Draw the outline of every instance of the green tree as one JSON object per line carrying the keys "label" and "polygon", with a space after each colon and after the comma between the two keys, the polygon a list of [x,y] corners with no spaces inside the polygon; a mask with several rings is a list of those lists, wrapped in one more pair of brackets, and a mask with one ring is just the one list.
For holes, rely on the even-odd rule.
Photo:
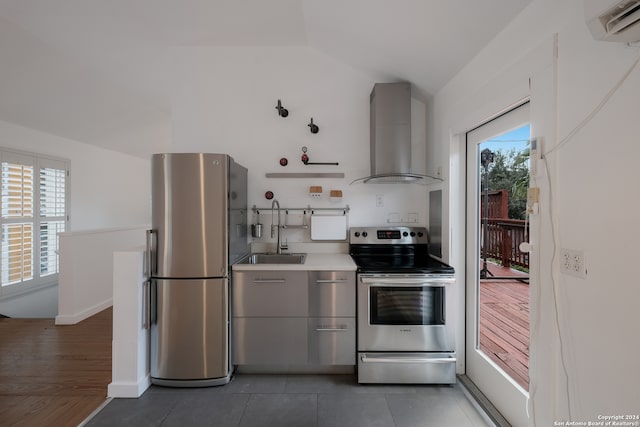
{"label": "green tree", "polygon": [[496,150],[493,164],[489,165],[489,191],[506,189],[508,190],[509,200],[508,206],[509,218],[514,219],[525,219],[526,213],[526,206],[527,190],[529,186],[529,148],[522,151],[517,151],[516,149],[502,150]]}

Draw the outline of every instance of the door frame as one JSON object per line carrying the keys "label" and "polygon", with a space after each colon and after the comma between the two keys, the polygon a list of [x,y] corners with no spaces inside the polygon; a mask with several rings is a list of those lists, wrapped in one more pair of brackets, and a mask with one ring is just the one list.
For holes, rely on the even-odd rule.
{"label": "door frame", "polygon": [[466,201],[466,225],[465,229],[466,257],[466,305],[466,350],[465,359],[467,376],[487,397],[498,410],[514,425],[524,425],[528,424],[527,407],[528,392],[521,387],[479,349],[479,303],[480,237],[479,232],[480,184],[479,151],[476,147],[483,141],[514,129],[530,122],[530,106],[527,99],[518,105],[465,133],[466,169],[465,195]]}

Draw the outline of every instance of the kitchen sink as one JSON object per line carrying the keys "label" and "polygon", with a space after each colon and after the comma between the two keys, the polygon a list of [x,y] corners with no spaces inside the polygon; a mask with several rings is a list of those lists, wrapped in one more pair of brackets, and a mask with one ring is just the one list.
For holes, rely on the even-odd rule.
{"label": "kitchen sink", "polygon": [[241,264],[304,264],[306,254],[302,253],[278,254],[274,253],[256,253],[251,255],[239,262]]}

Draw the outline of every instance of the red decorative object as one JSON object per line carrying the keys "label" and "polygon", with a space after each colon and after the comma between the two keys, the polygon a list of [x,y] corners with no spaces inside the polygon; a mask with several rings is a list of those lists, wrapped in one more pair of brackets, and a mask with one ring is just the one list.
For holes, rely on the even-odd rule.
{"label": "red decorative object", "polygon": [[281,158],[279,162],[282,167],[283,165],[283,167],[288,165],[288,159],[284,157],[282,158]]}
{"label": "red decorative object", "polygon": [[268,200],[269,200],[273,199],[274,195],[275,194],[271,191],[267,191],[265,194],[265,198]]}

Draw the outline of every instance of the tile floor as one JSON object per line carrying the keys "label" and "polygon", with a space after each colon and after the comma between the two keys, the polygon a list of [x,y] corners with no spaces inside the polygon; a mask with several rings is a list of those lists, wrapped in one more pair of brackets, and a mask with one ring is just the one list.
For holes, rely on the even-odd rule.
{"label": "tile floor", "polygon": [[460,385],[448,386],[422,385],[358,385],[354,375],[258,375],[238,374],[229,385],[218,387],[191,389],[181,389],[151,386],[139,399],[114,399],[86,423],[86,427],[105,426],[210,426],[321,427],[404,427],[417,426],[424,427],[491,426],[467,398]]}

